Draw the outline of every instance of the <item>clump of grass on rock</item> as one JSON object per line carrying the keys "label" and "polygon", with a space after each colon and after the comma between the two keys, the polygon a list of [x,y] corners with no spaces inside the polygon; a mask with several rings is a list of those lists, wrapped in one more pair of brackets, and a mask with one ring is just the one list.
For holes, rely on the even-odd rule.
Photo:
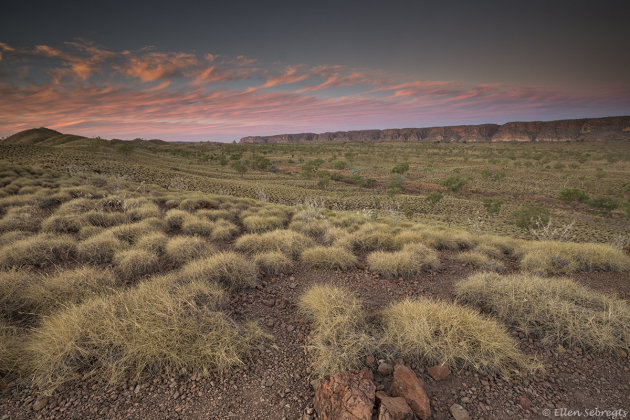
{"label": "clump of grass on rock", "polygon": [[409,278],[419,274],[425,270],[439,267],[439,258],[436,251],[418,243],[411,243],[404,246],[402,250],[393,252],[377,251],[372,253],[367,256],[367,262],[370,269],[384,277],[389,278],[401,277],[404,278]]}
{"label": "clump of grass on rock", "polygon": [[508,375],[513,369],[532,368],[536,366],[530,359],[516,348],[516,343],[509,335],[506,329],[496,321],[482,316],[472,309],[454,304],[426,299],[416,300],[407,299],[387,307],[382,313],[382,326],[383,330],[380,345],[381,349],[395,356],[432,365],[443,365],[453,368],[468,365],[483,371]]}
{"label": "clump of grass on rock", "polygon": [[300,258],[301,262],[308,267],[317,268],[324,268],[345,270],[356,266],[357,262],[356,256],[344,248],[340,247],[333,247],[317,246],[304,250]]}
{"label": "clump of grass on rock", "polygon": [[203,280],[211,283],[213,282],[220,283],[233,290],[248,286],[252,286],[256,280],[258,275],[258,270],[255,263],[249,258],[234,252],[221,252],[205,258],[191,261],[182,267],[178,275],[181,281],[190,281]]}
{"label": "clump of grass on rock", "polygon": [[219,310],[222,293],[216,284],[204,282],[175,286],[165,281],[148,281],[135,288],[109,296],[92,299],[80,305],[72,305],[44,319],[41,326],[31,336],[26,344],[24,365],[35,384],[45,391],[51,391],[66,382],[100,374],[115,382],[122,380],[125,372],[135,372],[137,376],[150,372],[154,374],[167,367],[177,372],[183,369],[200,372],[222,371],[236,365],[243,365],[253,346],[267,336],[253,323],[236,324]]}
{"label": "clump of grass on rock", "polygon": [[310,353],[312,369],[315,375],[319,377],[345,370],[356,368],[360,365],[362,357],[372,353],[375,347],[375,340],[366,333],[366,315],[361,301],[352,293],[348,290],[330,285],[317,285],[310,288],[300,299],[299,304],[300,311],[312,321],[314,328],[308,340],[307,348]]}
{"label": "clump of grass on rock", "polygon": [[617,349],[630,350],[630,306],[623,300],[592,290],[566,278],[544,278],[527,274],[520,274],[504,276],[492,273],[479,273],[456,284],[456,293],[459,300],[490,311],[498,318],[510,324],[514,324],[527,333],[537,334],[545,344],[560,344],[594,349],[602,352]]}

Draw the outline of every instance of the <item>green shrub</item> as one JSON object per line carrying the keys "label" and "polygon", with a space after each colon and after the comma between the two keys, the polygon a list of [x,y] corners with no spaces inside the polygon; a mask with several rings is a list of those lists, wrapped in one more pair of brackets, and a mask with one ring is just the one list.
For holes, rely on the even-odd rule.
{"label": "green shrub", "polygon": [[458,174],[450,176],[441,182],[441,185],[445,187],[450,192],[454,193],[459,191],[468,183],[468,179]]}
{"label": "green shrub", "polygon": [[589,198],[588,194],[584,191],[580,189],[576,188],[566,188],[561,190],[558,194],[558,198],[563,201],[567,203],[577,202],[584,203],[588,202]]}
{"label": "green shrub", "polygon": [[524,229],[529,229],[537,226],[538,224],[545,225],[550,221],[550,214],[548,210],[541,207],[533,206],[524,206],[512,213],[510,221],[517,226]]}

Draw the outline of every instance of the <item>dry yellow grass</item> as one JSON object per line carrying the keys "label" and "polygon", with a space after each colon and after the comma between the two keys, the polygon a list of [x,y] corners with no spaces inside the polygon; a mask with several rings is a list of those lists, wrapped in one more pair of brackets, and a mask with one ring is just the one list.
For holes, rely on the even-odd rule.
{"label": "dry yellow grass", "polygon": [[509,375],[513,370],[535,368],[536,364],[516,348],[516,343],[509,335],[506,329],[496,321],[482,316],[472,309],[454,304],[426,299],[416,300],[408,299],[392,305],[382,311],[382,336],[379,344],[382,351],[389,352],[392,357],[399,357],[433,365],[444,365],[453,368],[469,365],[479,370]]}
{"label": "dry yellow grass", "polygon": [[169,239],[167,235],[162,232],[154,232],[147,235],[138,238],[135,245],[136,248],[145,250],[155,254],[160,255],[164,254],[166,245]]}
{"label": "dry yellow grass", "polygon": [[258,233],[279,229],[283,227],[286,219],[282,217],[276,216],[268,216],[253,215],[242,218],[242,222],[244,227],[247,232]]}
{"label": "dry yellow grass", "polygon": [[318,378],[330,374],[358,367],[361,362],[361,358],[373,352],[375,348],[375,340],[365,332],[366,326],[365,313],[361,301],[352,293],[345,289],[329,285],[318,285],[311,287],[299,300],[299,310],[312,321],[314,328],[308,340],[307,349],[310,354],[313,373]]}
{"label": "dry yellow grass", "polygon": [[254,261],[259,270],[264,274],[269,275],[277,275],[288,269],[293,264],[290,258],[278,251],[273,251],[257,254],[254,257]]}
{"label": "dry yellow grass", "polygon": [[186,216],[181,225],[181,229],[184,234],[191,235],[196,235],[208,237],[212,234],[215,224],[209,220],[198,217],[191,215]]}
{"label": "dry yellow grass", "polygon": [[9,375],[18,371],[21,359],[24,336],[19,334],[18,330],[2,319],[0,317],[0,376]]}
{"label": "dry yellow grass", "polygon": [[467,251],[459,253],[456,257],[458,261],[470,266],[483,270],[492,271],[500,271],[505,268],[502,262],[490,257],[484,253],[477,251],[476,249],[472,251]]}
{"label": "dry yellow grass", "polygon": [[75,269],[58,271],[52,274],[42,276],[29,283],[28,287],[21,292],[31,311],[39,315],[48,314],[62,307],[72,304],[76,304],[86,300],[91,297],[112,293],[117,285],[117,280],[113,273],[107,269],[88,267],[82,267]]}
{"label": "dry yellow grass", "polygon": [[305,266],[313,268],[324,268],[345,270],[356,266],[357,262],[356,256],[346,249],[341,247],[334,247],[316,246],[303,251],[300,260]]}
{"label": "dry yellow grass", "polygon": [[239,227],[225,219],[218,219],[215,223],[215,225],[211,235],[210,234],[210,239],[214,241],[228,241],[234,238],[239,232]]}
{"label": "dry yellow grass", "polygon": [[0,220],[0,232],[19,231],[26,231],[35,232],[40,229],[41,217],[39,209],[35,206],[23,205],[22,206],[9,208],[4,216]]}
{"label": "dry yellow grass", "polygon": [[521,270],[540,275],[550,275],[569,274],[584,271],[602,271],[625,272],[630,271],[630,256],[626,255],[620,250],[610,245],[590,243],[578,243],[547,241],[530,241],[525,243],[518,249],[517,254],[521,259]]}
{"label": "dry yellow grass", "polygon": [[35,236],[16,241],[6,245],[0,249],[0,267],[11,268],[15,268],[27,265],[40,267],[52,264],[57,264],[74,258],[76,251],[76,245],[74,239],[68,236],[60,235],[55,235],[43,233]]}
{"label": "dry yellow grass", "polygon": [[165,246],[165,255],[169,261],[177,265],[181,265],[193,260],[206,256],[207,256],[216,251],[205,239],[195,236],[176,236],[169,239]]}
{"label": "dry yellow grass", "polygon": [[178,278],[182,281],[187,282],[201,280],[211,283],[215,282],[220,283],[232,290],[238,289],[247,286],[252,286],[256,280],[258,275],[258,271],[254,262],[242,255],[234,252],[221,252],[205,258],[191,261],[184,265],[178,274]]}
{"label": "dry yellow grass", "polygon": [[524,332],[538,335],[545,344],[557,343],[594,349],[600,351],[608,351],[619,348],[630,350],[630,306],[623,300],[594,291],[566,278],[546,278],[525,274],[503,276],[492,273],[479,273],[456,284],[456,292],[459,300],[472,304],[490,311],[498,318],[508,323],[518,325]]}
{"label": "dry yellow grass", "polygon": [[373,225],[364,225],[350,236],[350,242],[351,246],[354,250],[373,251],[390,251],[399,249],[394,240],[394,235],[390,227],[385,225]]}
{"label": "dry yellow grass", "polygon": [[211,221],[216,221],[220,219],[230,220],[234,220],[235,216],[235,213],[228,210],[220,209],[201,209],[203,210],[198,210],[195,214],[199,217],[207,219]]}
{"label": "dry yellow grass", "polygon": [[235,243],[235,249],[252,254],[276,251],[280,252],[293,259],[297,259],[305,249],[314,245],[313,241],[309,238],[300,233],[289,230],[277,230],[260,234],[247,234],[238,238]]}
{"label": "dry yellow grass", "polygon": [[141,277],[143,277],[156,272],[160,269],[160,262],[158,257],[156,254],[146,250],[140,249],[128,249],[130,250],[121,251],[115,254],[114,258],[114,262],[116,266],[116,271],[120,277],[127,281],[136,280]]}
{"label": "dry yellow grass", "polygon": [[107,212],[100,210],[87,211],[83,216],[86,222],[94,226],[105,227],[105,228],[117,226],[128,222],[129,221],[127,217],[124,213],[118,212]]}
{"label": "dry yellow grass", "polygon": [[79,261],[96,264],[108,263],[112,261],[116,253],[126,248],[128,245],[115,237],[113,233],[109,231],[105,231],[80,242],[77,245],[77,257]]}
{"label": "dry yellow grass", "polygon": [[158,231],[156,228],[149,223],[145,223],[146,221],[139,222],[130,224],[124,224],[108,229],[107,231],[112,233],[117,239],[124,241],[131,244],[135,243],[139,238]]}
{"label": "dry yellow grass", "polygon": [[176,230],[181,229],[183,223],[186,218],[190,217],[189,213],[185,211],[176,209],[170,209],[165,215],[164,219],[166,222],[169,230]]}
{"label": "dry yellow grass", "polygon": [[23,367],[35,384],[48,393],[67,381],[101,374],[113,382],[121,380],[124,372],[135,372],[137,376],[150,372],[155,373],[167,366],[177,372],[183,369],[204,373],[211,371],[221,371],[244,363],[253,345],[267,336],[253,323],[238,325],[218,310],[222,294],[215,284],[199,282],[175,287],[164,281],[150,281],[141,284],[136,288],[105,297],[94,298],[80,305],[72,305],[44,319],[41,326],[29,338],[24,349]]}
{"label": "dry yellow grass", "polygon": [[377,251],[372,253],[367,256],[367,262],[370,269],[384,277],[389,278],[393,278],[397,277],[408,278],[418,275],[425,270],[439,267],[439,258],[437,252],[419,243],[410,243],[404,246],[402,250],[393,252]]}
{"label": "dry yellow grass", "polygon": [[295,219],[289,224],[289,229],[299,232],[311,238],[320,243],[325,243],[328,235],[329,230],[334,227],[326,219]]}
{"label": "dry yellow grass", "polygon": [[28,300],[25,293],[32,285],[38,281],[38,275],[32,272],[25,270],[13,270],[9,271],[0,272],[0,318],[8,320],[13,320],[20,319],[29,315],[33,311],[32,302]]}

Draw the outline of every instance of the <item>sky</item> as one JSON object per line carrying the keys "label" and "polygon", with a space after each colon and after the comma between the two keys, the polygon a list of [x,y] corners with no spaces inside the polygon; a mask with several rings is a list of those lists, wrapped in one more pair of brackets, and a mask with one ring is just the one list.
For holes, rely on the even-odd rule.
{"label": "sky", "polygon": [[68,133],[107,138],[157,138],[173,141],[232,141],[250,135],[434,126],[630,115],[630,2],[565,0],[497,1],[260,1],[96,2],[4,0],[0,17],[0,137],[40,125]]}

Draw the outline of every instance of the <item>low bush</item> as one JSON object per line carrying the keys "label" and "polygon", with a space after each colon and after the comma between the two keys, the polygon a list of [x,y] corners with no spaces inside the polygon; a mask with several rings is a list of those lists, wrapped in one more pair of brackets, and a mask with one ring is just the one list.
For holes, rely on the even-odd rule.
{"label": "low bush", "polygon": [[312,321],[314,329],[308,339],[307,348],[310,354],[312,370],[315,376],[320,377],[337,372],[359,367],[361,362],[361,358],[373,352],[375,348],[375,340],[366,333],[366,315],[361,302],[354,294],[345,289],[328,285],[317,285],[312,287],[299,299],[299,311]]}
{"label": "low bush", "polygon": [[334,247],[316,246],[303,251],[300,260],[305,266],[313,268],[323,268],[347,270],[357,265],[357,257],[349,251],[341,247]]}
{"label": "low bush", "polygon": [[541,207],[533,206],[525,206],[513,212],[512,212],[510,220],[512,223],[521,228],[526,229],[534,228],[538,225],[545,225],[549,223],[550,218],[550,214],[548,210]]}
{"label": "low bush", "polygon": [[389,278],[397,278],[395,277],[409,278],[415,276],[428,269],[439,267],[439,258],[437,252],[421,244],[415,243],[404,245],[403,250],[393,252],[377,251],[372,253],[367,256],[367,262],[370,269],[384,277]]}
{"label": "low bush", "polygon": [[456,284],[456,293],[459,300],[488,310],[504,322],[516,325],[526,333],[536,335],[546,344],[562,344],[570,347],[577,346],[604,352],[616,349],[630,350],[630,306],[623,300],[592,290],[566,278],[557,278],[551,279],[525,274],[503,276],[491,273],[480,273],[472,276]]}
{"label": "low bush", "polygon": [[491,373],[498,373],[508,376],[514,369],[531,368],[537,367],[530,359],[516,348],[516,343],[510,336],[504,327],[494,320],[482,316],[472,309],[454,304],[426,299],[416,300],[408,299],[391,305],[382,311],[382,337],[379,344],[382,350],[394,357],[398,357],[431,365],[443,365],[452,368],[471,366],[479,370]]}

